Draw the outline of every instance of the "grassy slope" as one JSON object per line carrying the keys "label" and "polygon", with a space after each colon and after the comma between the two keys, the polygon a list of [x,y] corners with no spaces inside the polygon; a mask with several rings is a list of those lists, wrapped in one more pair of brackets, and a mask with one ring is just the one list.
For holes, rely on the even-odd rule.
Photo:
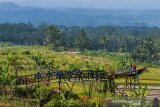
{"label": "grassy slope", "polygon": [[[30,55],[25,54],[26,51],[28,51],[32,54],[37,54],[38,52],[42,54],[42,56],[46,58],[47,59],[51,60],[51,59],[55,60],[55,63],[60,65],[60,69],[69,69],[68,65],[71,64],[77,63],[79,64],[81,69],[90,69],[85,65],[92,65],[96,64],[98,65],[100,64],[107,65],[106,69],[108,69],[108,65],[111,65],[111,67],[114,63],[114,61],[106,57],[107,58],[97,57],[85,56],[83,55],[70,53],[62,52],[55,52],[47,50],[43,48],[39,48],[39,49],[32,47],[11,47],[13,48],[4,49],[0,50],[0,61],[1,65],[3,62],[7,57],[6,53],[11,53],[20,58],[20,62],[22,62],[23,69],[19,69],[19,75],[22,75],[33,74],[37,72],[37,70],[35,66],[35,62],[31,60]],[[143,83],[149,85],[159,85],[160,83],[160,72],[159,70],[160,68],[148,68],[141,76],[140,74],[140,79],[141,83]],[[116,83],[121,83],[125,81],[122,79],[116,80],[118,82]],[[29,63],[31,64],[28,64]]]}

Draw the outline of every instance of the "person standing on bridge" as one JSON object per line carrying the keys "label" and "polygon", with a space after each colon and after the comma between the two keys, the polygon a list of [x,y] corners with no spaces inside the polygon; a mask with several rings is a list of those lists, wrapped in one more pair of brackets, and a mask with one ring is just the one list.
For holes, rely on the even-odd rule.
{"label": "person standing on bridge", "polygon": [[139,73],[137,69],[136,71],[136,65],[134,63],[132,66],[132,70],[138,77]]}
{"label": "person standing on bridge", "polygon": [[137,65],[134,64],[130,65],[130,66],[128,70],[130,72],[136,71],[136,66]]}
{"label": "person standing on bridge", "polygon": [[136,65],[134,63],[132,66],[132,70],[135,71],[136,71]]}

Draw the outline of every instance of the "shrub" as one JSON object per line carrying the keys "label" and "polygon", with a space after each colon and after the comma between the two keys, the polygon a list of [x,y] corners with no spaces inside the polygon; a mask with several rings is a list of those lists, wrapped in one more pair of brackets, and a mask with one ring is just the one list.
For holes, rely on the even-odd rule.
{"label": "shrub", "polygon": [[65,99],[79,99],[78,95],[73,93],[69,91],[65,91],[64,93]]}
{"label": "shrub", "polygon": [[8,55],[8,52],[2,52],[1,55]]}
{"label": "shrub", "polygon": [[17,52],[12,52],[12,55],[17,55]]}
{"label": "shrub", "polygon": [[83,102],[79,100],[70,99],[68,100],[52,100],[47,103],[44,107],[94,107],[97,105],[88,101],[85,101]]}
{"label": "shrub", "polygon": [[29,55],[31,54],[31,52],[27,50],[23,52],[22,53],[22,54]]}
{"label": "shrub", "polygon": [[25,98],[23,97],[34,98],[36,97],[32,94],[35,93],[37,87],[30,87],[24,88],[20,87],[16,87],[14,91],[15,93],[14,92],[15,96]]}

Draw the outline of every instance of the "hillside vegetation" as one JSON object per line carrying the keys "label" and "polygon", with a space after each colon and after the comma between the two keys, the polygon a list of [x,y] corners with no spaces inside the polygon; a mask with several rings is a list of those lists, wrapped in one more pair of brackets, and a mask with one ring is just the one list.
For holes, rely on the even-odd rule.
{"label": "hillside vegetation", "polygon": [[[2,65],[7,61],[10,56],[17,59],[16,65],[12,65],[10,72],[13,76],[15,71],[14,66],[18,67],[18,75],[28,75],[37,73],[39,70],[37,67],[36,62],[31,57],[40,55],[44,60],[49,61],[47,62],[52,61],[52,66],[54,67],[50,70],[54,70],[53,71],[58,69],[63,71],[64,70],[79,69],[83,70],[87,70],[104,69],[106,73],[107,72],[108,72],[112,73],[117,71],[118,70],[125,70],[127,71],[130,65],[131,64],[136,63],[137,67],[137,69],[143,67],[147,67],[147,70],[141,75],[140,76],[140,80],[142,84],[153,85],[159,85],[160,83],[160,79],[159,77],[160,75],[158,66],[156,67],[152,65],[147,64],[133,61],[129,54],[123,53],[111,53],[100,51],[96,51],[100,54],[96,55],[89,55],[89,53],[94,53],[90,51],[79,52],[81,53],[67,52],[56,52],[48,50],[47,47],[42,47],[32,46],[34,47],[28,46],[13,46],[15,47],[10,47],[3,49],[1,49],[0,53],[1,61],[0,59],[0,64]],[[41,67],[40,73],[41,72],[48,72],[49,68],[45,67]],[[121,79],[116,82],[118,83],[123,84],[124,80],[125,79]]]}

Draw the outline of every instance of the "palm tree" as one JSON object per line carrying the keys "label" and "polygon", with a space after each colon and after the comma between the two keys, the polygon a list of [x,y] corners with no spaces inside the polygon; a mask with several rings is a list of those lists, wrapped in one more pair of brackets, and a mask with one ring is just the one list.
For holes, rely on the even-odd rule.
{"label": "palm tree", "polygon": [[80,49],[81,50],[87,49],[90,48],[91,44],[91,40],[87,37],[87,33],[83,30],[81,30],[78,36],[75,37],[74,42],[75,43],[73,43],[75,47]]}
{"label": "palm tree", "polygon": [[105,52],[106,48],[106,44],[109,40],[108,36],[104,35],[105,36],[101,36],[99,39],[99,43],[102,44],[103,44],[103,48]]}

